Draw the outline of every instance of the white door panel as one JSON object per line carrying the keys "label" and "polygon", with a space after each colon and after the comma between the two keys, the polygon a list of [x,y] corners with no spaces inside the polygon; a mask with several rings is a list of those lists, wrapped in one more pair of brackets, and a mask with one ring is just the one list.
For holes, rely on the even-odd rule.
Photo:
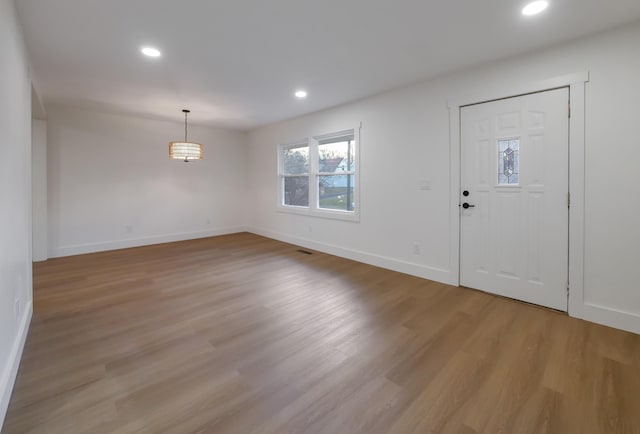
{"label": "white door panel", "polygon": [[[461,208],[461,262],[460,277],[462,285],[561,310],[567,311],[568,237],[568,89],[564,88],[465,107],[461,110],[461,202],[475,206],[465,209]],[[465,190],[469,196],[462,195]]]}

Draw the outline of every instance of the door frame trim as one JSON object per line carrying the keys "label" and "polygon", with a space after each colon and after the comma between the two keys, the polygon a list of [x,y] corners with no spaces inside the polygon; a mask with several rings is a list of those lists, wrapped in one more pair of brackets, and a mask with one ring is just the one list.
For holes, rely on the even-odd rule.
{"label": "door frame trim", "polygon": [[585,191],[585,88],[589,78],[589,71],[582,71],[532,83],[525,83],[495,92],[466,96],[448,101],[450,138],[450,255],[451,285],[460,286],[460,228],[461,146],[461,107],[566,87],[569,88],[569,102],[571,109],[571,115],[569,119],[569,191],[571,198],[569,213],[569,281],[568,314],[573,317],[584,318],[584,249],[585,207],[584,203]]}

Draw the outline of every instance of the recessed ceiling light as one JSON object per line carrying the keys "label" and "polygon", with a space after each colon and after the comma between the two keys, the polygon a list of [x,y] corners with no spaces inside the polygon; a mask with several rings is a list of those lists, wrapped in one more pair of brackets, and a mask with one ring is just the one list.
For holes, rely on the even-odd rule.
{"label": "recessed ceiling light", "polygon": [[529,16],[538,14],[545,10],[548,6],[548,1],[544,0],[537,0],[539,1],[534,1],[526,5],[522,10],[522,15]]}
{"label": "recessed ceiling light", "polygon": [[162,54],[161,53],[158,49],[151,47],[142,47],[141,50],[142,53],[147,56],[152,57],[158,57]]}
{"label": "recessed ceiling light", "polygon": [[307,96],[307,92],[303,90],[299,90],[295,92],[295,96],[300,99],[308,97]]}

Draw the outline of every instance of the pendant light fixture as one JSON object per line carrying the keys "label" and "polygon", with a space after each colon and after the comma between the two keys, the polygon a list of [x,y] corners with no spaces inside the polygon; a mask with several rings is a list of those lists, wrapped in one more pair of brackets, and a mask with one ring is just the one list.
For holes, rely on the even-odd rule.
{"label": "pendant light fixture", "polygon": [[169,142],[169,158],[174,159],[181,160],[185,162],[188,162],[192,160],[198,160],[202,159],[202,145],[197,143],[187,141],[187,117],[190,110],[184,109],[182,110],[185,115],[185,137],[184,141]]}

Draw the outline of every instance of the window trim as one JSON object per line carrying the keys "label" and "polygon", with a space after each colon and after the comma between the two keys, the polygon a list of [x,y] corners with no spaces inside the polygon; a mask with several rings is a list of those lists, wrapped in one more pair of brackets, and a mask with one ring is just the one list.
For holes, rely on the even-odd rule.
{"label": "window trim", "polygon": [[[277,183],[278,193],[277,197],[278,203],[277,210],[282,212],[338,220],[359,222],[361,205],[360,196],[360,126],[325,134],[313,135],[308,138],[282,144],[277,147],[278,155],[278,176]],[[321,141],[352,135],[355,146],[354,153],[354,160],[355,170],[343,174],[354,174],[354,187],[353,200],[356,208],[352,211],[325,209],[319,207],[319,177],[325,175],[336,175],[332,173],[319,172],[319,146]],[[309,150],[309,201],[309,207],[284,204],[284,181],[285,177],[283,155],[285,149],[308,146]]]}

